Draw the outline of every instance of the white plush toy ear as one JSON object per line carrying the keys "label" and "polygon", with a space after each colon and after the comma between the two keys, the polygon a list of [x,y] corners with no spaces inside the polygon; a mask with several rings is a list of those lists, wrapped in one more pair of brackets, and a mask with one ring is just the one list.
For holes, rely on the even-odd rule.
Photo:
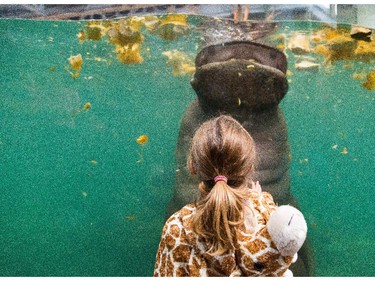
{"label": "white plush toy ear", "polygon": [[293,207],[288,205],[284,205],[278,207],[271,215],[269,220],[267,224],[267,229],[270,235],[272,240],[275,244],[277,248],[280,252],[282,256],[294,256],[302,246],[306,238],[307,230],[307,225],[303,215],[300,211]]}

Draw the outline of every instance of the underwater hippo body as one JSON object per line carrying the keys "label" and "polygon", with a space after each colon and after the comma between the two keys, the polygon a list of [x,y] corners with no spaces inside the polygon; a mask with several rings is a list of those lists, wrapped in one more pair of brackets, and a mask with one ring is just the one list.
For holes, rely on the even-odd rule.
{"label": "underwater hippo body", "polygon": [[[252,136],[256,144],[257,158],[253,180],[261,182],[262,190],[270,192],[279,205],[289,204],[298,208],[298,204],[290,192],[290,180],[288,171],[290,164],[290,151],[287,128],[284,116],[278,105],[288,90],[288,84],[286,76],[287,62],[284,53],[276,49],[253,42],[239,41],[205,47],[196,57],[196,71],[192,80],[191,84],[196,93],[198,98],[192,102],[186,111],[181,122],[176,151],[177,168],[175,190],[167,211],[167,217],[189,203],[194,202],[198,196],[198,179],[191,175],[187,167],[187,156],[195,130],[205,121],[220,114],[228,114],[237,119]],[[303,247],[299,253],[301,261],[296,263],[292,270],[295,275],[311,275],[311,270],[304,267],[302,259],[306,260]]]}
{"label": "underwater hippo body", "polygon": [[278,105],[288,90],[288,85],[286,77],[287,62],[284,54],[278,50],[257,43],[240,41],[206,47],[197,55],[196,62],[197,70],[191,83],[199,98],[194,100],[186,111],[181,123],[176,152],[176,160],[178,168],[174,197],[171,202],[168,214],[172,213],[188,203],[194,201],[198,195],[197,185],[199,180],[191,176],[186,166],[187,156],[192,138],[197,128],[205,121],[219,114],[228,114],[237,119],[252,136],[256,144],[258,157],[255,169],[254,179],[259,181],[263,190],[270,192],[278,204],[295,203],[290,193],[289,175],[288,171],[290,164],[290,150],[288,140],[287,126],[282,112]]}

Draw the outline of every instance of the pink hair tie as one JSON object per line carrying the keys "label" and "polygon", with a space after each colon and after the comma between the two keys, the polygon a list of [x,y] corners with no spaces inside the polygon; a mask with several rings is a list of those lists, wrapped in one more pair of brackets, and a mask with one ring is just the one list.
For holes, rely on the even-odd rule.
{"label": "pink hair tie", "polygon": [[227,178],[227,177],[220,175],[219,175],[214,178],[214,182],[217,183],[219,181],[224,181],[226,184],[228,179]]}

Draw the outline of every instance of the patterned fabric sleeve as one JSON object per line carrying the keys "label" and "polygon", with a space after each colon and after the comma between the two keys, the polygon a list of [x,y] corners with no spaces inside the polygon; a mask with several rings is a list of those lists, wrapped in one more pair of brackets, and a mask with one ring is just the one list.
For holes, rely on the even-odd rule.
{"label": "patterned fabric sleeve", "polygon": [[154,268],[154,272],[153,276],[155,277],[159,277],[166,276],[165,274],[165,270],[162,268],[165,268],[166,264],[166,256],[168,256],[168,253],[165,248],[166,248],[166,245],[164,237],[165,237],[166,231],[168,228],[168,221],[167,221],[164,226],[162,232],[161,241],[160,241],[156,257],[156,260]]}
{"label": "patterned fabric sleeve", "polygon": [[164,277],[169,276],[174,276],[176,277],[184,275],[184,272],[178,271],[175,270],[175,262],[183,262],[179,256],[175,254],[176,252],[176,247],[178,251],[180,247],[180,231],[177,225],[180,225],[179,217],[179,212],[178,212],[168,219],[163,228],[161,240],[159,244],[154,271],[154,276]]}
{"label": "patterned fabric sleeve", "polygon": [[196,276],[200,276],[201,274],[200,270],[202,265],[194,254],[196,246],[194,242],[195,238],[192,232],[187,230],[185,226],[193,208],[188,205],[170,217],[165,224],[156,257],[156,261],[154,269],[154,277],[169,277]]}

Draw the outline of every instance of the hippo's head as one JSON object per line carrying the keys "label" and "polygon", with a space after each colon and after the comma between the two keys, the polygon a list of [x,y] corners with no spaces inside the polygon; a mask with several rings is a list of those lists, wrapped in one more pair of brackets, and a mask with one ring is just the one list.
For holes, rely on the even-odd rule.
{"label": "hippo's head", "polygon": [[286,78],[287,62],[286,57],[284,53],[272,47],[253,42],[245,41],[238,41],[208,46],[202,49],[198,54],[195,61],[196,67],[196,71],[191,83],[192,87],[196,91],[200,104],[205,107],[230,113],[234,113],[244,110],[261,110],[269,107],[278,105],[288,90],[288,83]]}

